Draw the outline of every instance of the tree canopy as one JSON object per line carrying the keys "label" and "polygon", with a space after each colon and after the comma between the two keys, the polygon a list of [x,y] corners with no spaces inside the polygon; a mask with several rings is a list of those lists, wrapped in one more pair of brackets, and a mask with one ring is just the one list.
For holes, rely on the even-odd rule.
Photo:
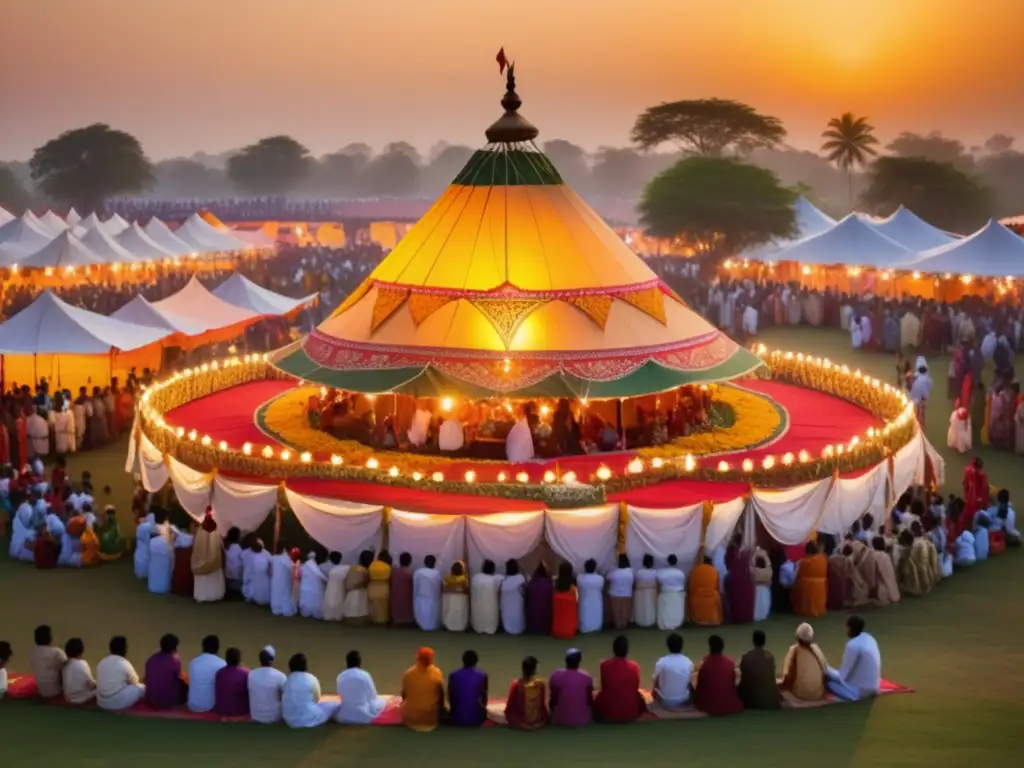
{"label": "tree canopy", "polygon": [[398,197],[415,195],[419,191],[420,179],[420,170],[415,158],[405,150],[402,142],[389,146],[393,151],[387,151],[373,158],[365,168],[361,188],[365,194]]}
{"label": "tree canopy", "polygon": [[144,154],[141,144],[134,136],[99,123],[65,132],[35,150],[30,162],[31,176],[41,191],[51,199],[74,207],[83,214],[101,209],[106,199],[114,195],[141,192],[154,181],[151,165]]}
{"label": "tree canopy", "polygon": [[738,154],[746,154],[757,148],[770,148],[779,145],[786,136],[786,131],[780,119],[760,114],[752,107],[736,101],[713,98],[665,103],[646,109],[636,120],[631,133],[632,141],[644,150],[653,149],[664,143],[674,143],[682,150],[700,155],[719,156],[730,150]]}
{"label": "tree canopy", "polygon": [[596,152],[591,173],[591,178],[596,192],[613,197],[630,198],[638,194],[643,186],[645,175],[644,159],[633,149],[602,146]]}
{"label": "tree canopy", "polygon": [[992,213],[992,197],[990,191],[970,175],[947,163],[916,157],[883,156],[872,166],[869,186],[862,197],[870,210],[880,214],[889,214],[901,204],[933,225],[949,231],[965,233],[974,231],[982,225]]}
{"label": "tree canopy", "polygon": [[293,189],[308,176],[312,168],[312,159],[307,148],[290,136],[279,135],[262,139],[256,143],[245,147],[237,154],[229,158],[227,164],[227,174],[238,188],[248,193],[262,195],[283,194]]}
{"label": "tree canopy", "polygon": [[771,171],[733,159],[693,156],[682,160],[657,176],[646,186],[638,207],[643,224],[652,235],[665,238],[679,238],[693,245],[701,244],[706,258],[716,260],[734,255],[742,249],[772,240],[794,237],[796,233],[795,208],[796,193],[782,186]]}
{"label": "tree canopy", "polygon": [[971,171],[974,166],[974,158],[967,152],[963,143],[959,140],[944,136],[940,131],[933,131],[926,135],[903,131],[885,147],[891,154],[906,158],[922,158],[941,163],[948,163],[963,171]]}
{"label": "tree canopy", "polygon": [[30,195],[10,168],[5,165],[0,165],[0,207],[15,215],[21,215],[30,205]]}

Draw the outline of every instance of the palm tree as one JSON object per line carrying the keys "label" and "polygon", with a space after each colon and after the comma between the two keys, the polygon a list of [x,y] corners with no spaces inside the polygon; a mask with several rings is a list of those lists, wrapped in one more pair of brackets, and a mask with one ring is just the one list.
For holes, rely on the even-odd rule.
{"label": "palm tree", "polygon": [[822,136],[826,140],[821,149],[826,155],[827,160],[833,163],[846,172],[848,177],[848,191],[851,210],[853,209],[853,195],[852,174],[854,166],[865,166],[869,156],[876,156],[878,153],[874,146],[879,143],[873,133],[874,129],[867,121],[865,117],[854,117],[852,113],[847,112],[836,118],[830,119]]}

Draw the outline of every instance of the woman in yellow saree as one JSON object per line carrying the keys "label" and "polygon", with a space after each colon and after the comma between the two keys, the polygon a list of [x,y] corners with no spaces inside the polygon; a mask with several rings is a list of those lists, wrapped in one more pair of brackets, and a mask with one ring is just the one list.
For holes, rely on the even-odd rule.
{"label": "woman in yellow saree", "polygon": [[368,567],[369,581],[367,589],[370,619],[373,624],[385,625],[389,622],[390,608],[390,581],[392,570],[391,564],[392,560],[387,550],[382,550],[375,561]]}
{"label": "woman in yellow saree", "polygon": [[446,630],[456,632],[464,632],[468,626],[469,618],[469,583],[464,562],[458,561],[451,566],[450,576],[445,577],[444,582],[442,601],[442,624]]}
{"label": "woman in yellow saree", "polygon": [[444,711],[444,681],[442,673],[434,664],[435,655],[432,649],[424,647],[418,651],[415,664],[404,673],[402,681],[402,701],[400,712],[402,724],[415,731],[422,732],[432,731],[439,725]]}

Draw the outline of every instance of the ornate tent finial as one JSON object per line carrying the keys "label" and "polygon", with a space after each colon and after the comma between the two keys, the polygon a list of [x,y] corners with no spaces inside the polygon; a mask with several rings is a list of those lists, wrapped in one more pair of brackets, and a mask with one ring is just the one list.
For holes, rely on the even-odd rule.
{"label": "ornate tent finial", "polygon": [[[505,114],[489,127],[485,133],[487,140],[492,143],[514,143],[530,141],[536,138],[539,133],[536,127],[518,113],[522,102],[515,89],[516,85],[513,62],[507,65],[506,78],[506,91],[501,101],[501,105],[505,110]],[[505,69],[503,48],[498,59],[500,68]]]}

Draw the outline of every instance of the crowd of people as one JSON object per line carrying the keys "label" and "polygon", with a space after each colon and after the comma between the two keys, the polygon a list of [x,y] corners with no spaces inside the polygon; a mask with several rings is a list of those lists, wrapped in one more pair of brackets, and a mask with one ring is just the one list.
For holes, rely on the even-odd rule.
{"label": "crowd of people", "polygon": [[[307,656],[298,652],[288,660],[288,675],[275,668],[276,650],[268,645],[259,652],[259,668],[244,668],[240,649],[232,647],[220,655],[221,640],[213,634],[202,638],[201,653],[184,666],[179,655],[179,638],[169,633],[160,638],[159,649],[146,661],[142,678],[127,658],[129,641],[120,635],[110,638],[107,655],[98,662],[94,676],[82,639],[71,637],[62,649],[54,645],[51,626],[37,626],[29,662],[37,697],[81,707],[93,704],[106,711],[125,711],[141,704],[154,711],[180,709],[267,724],[283,722],[293,728],[317,727],[329,722],[366,725],[372,723],[397,699],[401,723],[414,731],[432,731],[441,725],[478,728],[491,719],[528,732],[550,725],[579,729],[593,722],[632,723],[654,707],[669,711],[692,710],[712,716],[732,715],[747,709],[777,709],[787,702],[817,702],[829,695],[852,702],[878,695],[882,686],[880,648],[861,617],[853,614],[845,621],[848,639],[840,668],[829,666],[808,623],[801,624],[785,658],[780,678],[762,630],[753,631],[752,646],[738,662],[724,653],[725,643],[718,634],[708,637],[708,653],[695,663],[683,653],[684,639],[674,631],[666,637],[667,653],[654,664],[649,693],[644,691],[640,666],[629,658],[629,640],[620,634],[612,643],[612,655],[599,664],[598,686],[582,665],[582,652],[572,648],[565,655],[565,665],[545,680],[538,675],[538,659],[527,655],[502,704],[491,705],[489,679],[473,649],[462,655],[462,667],[445,678],[431,648],[421,648],[403,678],[399,696],[380,696],[358,650],[350,650],[336,682],[337,697],[324,697],[319,679],[309,672]],[[13,656],[10,642],[0,640],[0,699],[7,689],[7,665]]]}

